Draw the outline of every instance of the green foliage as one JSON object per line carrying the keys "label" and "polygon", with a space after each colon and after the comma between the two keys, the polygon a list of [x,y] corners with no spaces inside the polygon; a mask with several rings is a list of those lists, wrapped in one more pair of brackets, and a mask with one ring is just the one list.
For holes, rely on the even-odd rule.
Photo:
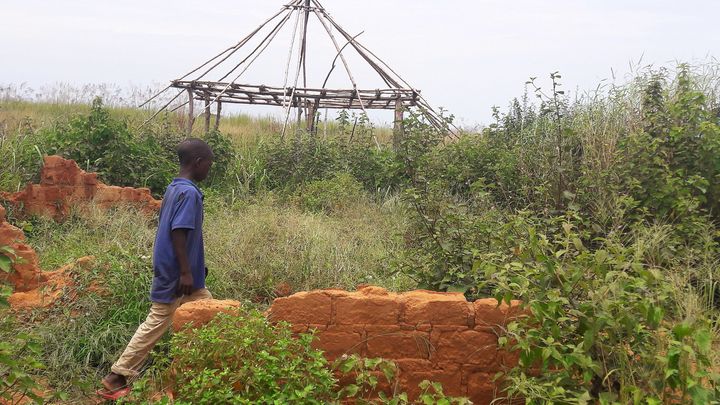
{"label": "green foliage", "polygon": [[322,404],[331,399],[335,381],[321,352],[311,348],[312,334],[305,334],[295,339],[286,324],[271,325],[260,312],[252,310],[234,315],[219,315],[206,326],[195,329],[190,328],[172,337],[169,359],[158,362],[163,367],[170,365],[165,375],[165,381],[174,381],[176,397],[181,403],[206,404],[297,403]]}
{"label": "green foliage", "polygon": [[218,131],[211,131],[201,138],[212,148],[214,156],[213,166],[210,172],[210,178],[205,181],[212,186],[217,186],[230,181],[235,181],[232,177],[233,173],[233,167],[234,163],[237,159],[237,151],[230,139]]}
{"label": "green foliage", "polygon": [[[46,400],[41,391],[41,387],[31,373],[35,373],[45,368],[41,361],[42,351],[39,340],[34,336],[24,333],[17,333],[12,337],[0,342],[0,401],[4,403],[20,403],[24,401],[30,401],[41,404]],[[12,327],[12,321],[3,314],[2,328]],[[0,292],[0,297],[5,300],[10,291],[3,288]],[[65,394],[57,394],[52,398],[60,399],[64,398]]]}
{"label": "green foliage", "polygon": [[[414,186],[404,197],[414,209],[408,248],[395,267],[429,289],[465,292],[469,298],[491,295],[501,300],[521,299],[527,315],[499,331],[501,344],[518,352],[520,364],[503,376],[508,380],[507,397],[533,403],[713,403],[720,399],[717,355],[710,354],[717,344],[716,307],[717,264],[720,260],[716,225],[719,133],[715,99],[700,90],[686,66],[681,66],[672,85],[665,72],[651,75],[634,89],[613,89],[610,99],[568,102],[559,86],[560,75],[552,73],[552,92],[548,97],[533,80],[529,81],[541,102],[537,109],[518,102],[481,135],[467,137],[423,155]],[[614,129],[612,134],[597,131],[597,126]],[[640,109],[627,106],[636,101]]]}
{"label": "green foliage", "polygon": [[28,119],[23,122],[15,133],[5,134],[0,133],[0,158],[4,163],[2,174],[0,177],[0,189],[15,191],[29,182],[37,179],[43,162],[43,156],[41,150],[44,147],[45,139],[37,133],[31,120]]}
{"label": "green foliage", "polygon": [[528,317],[509,324],[499,343],[519,352],[520,366],[509,373],[508,396],[525,398],[530,403],[575,403],[598,397],[602,403],[681,403],[720,399],[720,375],[714,374],[709,354],[712,342],[710,324],[700,319],[681,319],[672,300],[674,286],[667,277],[675,271],[648,264],[643,250],[648,241],[641,238],[625,243],[614,238],[597,240],[593,249],[585,245],[582,221],[577,216],[570,215],[538,223],[519,216],[514,222],[516,253],[503,258],[480,257],[476,265],[484,274],[498,299],[522,298]]}
{"label": "green foliage", "polygon": [[353,383],[346,385],[337,392],[337,399],[341,401],[351,400],[360,405],[384,404],[390,405],[423,404],[427,405],[436,404],[449,405],[453,404],[462,405],[471,403],[465,398],[459,398],[446,396],[440,383],[432,382],[425,380],[419,384],[420,393],[416,401],[410,401],[408,394],[399,390],[399,370],[397,364],[390,360],[379,358],[361,358],[355,355],[338,358],[333,366],[336,371],[349,378]]}
{"label": "green foliage", "polygon": [[294,187],[305,182],[327,178],[339,170],[341,157],[340,150],[336,142],[332,141],[321,140],[314,136],[306,135],[301,135],[290,141],[276,141],[268,144],[263,152],[270,188]]}
{"label": "green foliage", "polygon": [[373,129],[364,115],[355,118],[354,124],[350,123],[350,116],[345,112],[341,112],[338,119],[340,133],[330,137],[321,137],[316,134],[300,133],[291,140],[278,140],[264,145],[261,155],[265,165],[269,188],[276,189],[295,188],[307,182],[332,178],[337,172],[345,172],[353,175],[369,192],[396,189],[407,181],[403,171],[403,165],[392,150],[377,143],[373,136]]}
{"label": "green foliage", "polygon": [[46,138],[46,153],[51,154],[58,154],[76,161],[83,169],[98,172],[102,180],[109,184],[128,186],[148,186],[156,193],[161,193],[177,170],[174,145],[169,149],[167,143],[175,143],[176,137],[170,136],[171,140],[164,140],[157,136],[137,136],[132,133],[127,123],[111,117],[109,110],[103,107],[101,99],[95,99],[90,112],[87,116],[79,116],[72,118],[66,123],[60,123],[44,134]]}
{"label": "green foliage", "polygon": [[[399,370],[396,364],[392,361],[379,358],[362,358],[356,355],[342,356],[335,361],[333,368],[344,376],[348,376],[354,382],[343,387],[337,392],[337,399],[354,399],[360,404],[388,403],[389,399],[386,393],[382,391],[382,387],[389,387],[392,391],[390,398],[407,401],[407,394],[398,392],[397,378]],[[380,401],[373,398],[378,396]]]}
{"label": "green foliage", "polygon": [[708,103],[706,95],[695,88],[687,66],[681,66],[674,87],[668,88],[662,75],[654,75],[643,91],[642,131],[630,135],[622,144],[624,154],[619,171],[631,196],[638,201],[638,215],[659,217],[674,222],[711,212],[714,218],[718,218],[720,187],[720,125],[715,112]]}
{"label": "green foliage", "polygon": [[[425,164],[425,156],[435,147],[441,144],[446,134],[429,123],[420,112],[416,111],[410,110],[407,117],[403,122],[404,136],[398,141],[397,159],[401,162],[404,176],[414,182],[420,182],[424,179],[418,177],[419,168]],[[452,123],[452,116],[446,120]]]}
{"label": "green foliage", "polygon": [[300,187],[296,193],[296,199],[300,206],[307,210],[328,213],[341,210],[344,208],[352,206],[362,202],[365,197],[365,195],[362,185],[351,175],[347,173],[337,173],[335,176],[326,180],[316,180],[305,184]]}
{"label": "green foliage", "polygon": [[476,288],[481,277],[474,269],[474,264],[482,246],[491,251],[495,247],[493,241],[503,218],[497,210],[491,208],[479,209],[485,196],[481,190],[475,200],[464,201],[455,199],[448,195],[443,186],[433,182],[422,188],[408,189],[403,197],[413,208],[411,214],[412,226],[407,239],[408,245],[401,259],[396,264],[398,271],[411,277],[417,282],[420,288],[442,291],[462,292],[471,295],[479,293]]}
{"label": "green foliage", "polygon": [[6,273],[10,273],[13,269],[13,265],[18,259],[15,251],[12,247],[8,246],[0,246],[0,271]]}

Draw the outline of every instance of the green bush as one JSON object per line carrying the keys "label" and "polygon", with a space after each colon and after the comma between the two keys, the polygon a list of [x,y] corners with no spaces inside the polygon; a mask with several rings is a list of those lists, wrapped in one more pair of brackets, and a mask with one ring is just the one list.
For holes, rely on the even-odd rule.
{"label": "green bush", "polygon": [[[424,380],[419,384],[420,392],[418,397],[414,402],[409,400],[408,394],[399,389],[399,368],[395,362],[380,358],[362,358],[356,355],[343,356],[336,360],[333,368],[342,375],[344,380],[353,381],[340,389],[337,393],[337,398],[340,402],[349,400],[360,405],[374,405],[385,404],[389,405],[428,404],[458,405],[471,404],[467,398],[450,397],[445,394],[440,383]],[[389,393],[379,390],[381,383],[385,384],[393,390]]]}
{"label": "green bush", "polygon": [[[45,400],[41,391],[41,387],[32,373],[36,373],[45,367],[41,361],[42,349],[38,338],[29,334],[21,332],[0,341],[0,402],[13,404],[31,401],[42,404]],[[3,317],[0,323],[0,330],[8,330],[15,329],[14,320],[5,313],[7,304],[6,299],[12,291],[8,288],[0,285],[0,313]],[[67,399],[66,394],[58,393],[52,396],[53,399]]]}
{"label": "green bush", "polygon": [[314,136],[304,135],[289,141],[277,141],[267,144],[263,152],[267,173],[270,188],[293,188],[306,182],[327,178],[340,169],[341,152],[336,142],[328,140],[321,140]]}
{"label": "green bush", "polygon": [[654,265],[648,260],[656,244],[665,240],[657,237],[659,230],[626,241],[616,238],[597,240],[593,248],[584,244],[586,234],[582,220],[571,214],[544,222],[516,216],[498,237],[514,248],[506,255],[491,253],[478,257],[476,267],[499,300],[522,299],[527,316],[509,324],[499,340],[499,344],[519,353],[519,366],[509,372],[508,397],[524,398],[527,403],[574,403],[599,399],[600,403],[683,403],[706,404],[720,400],[720,376],[713,372],[713,331],[711,323],[700,316],[703,312],[687,313],[687,300],[692,294],[676,294],[677,286],[688,283],[683,258],[674,259],[671,269]]}
{"label": "green bush", "polygon": [[511,399],[522,398],[530,404],[573,403],[598,399],[603,403],[711,403],[720,399],[720,376],[712,371],[718,364],[713,348],[717,341],[713,318],[714,292],[712,288],[691,289],[692,280],[717,280],[720,255],[713,226],[705,224],[705,236],[697,232],[695,245],[687,245],[682,230],[669,226],[641,224],[603,238],[592,237],[591,222],[570,211],[565,216],[543,219],[528,211],[511,215],[490,209],[473,209],[472,205],[436,200],[430,205],[419,196],[413,203],[418,205],[416,236],[400,263],[400,270],[432,289],[465,292],[469,298],[492,295],[499,300],[521,299],[527,316],[499,330],[501,345],[518,352],[521,363],[505,375],[509,382],[506,394]]}
{"label": "green bush", "polygon": [[298,190],[295,198],[299,205],[303,208],[310,211],[324,212],[328,213],[361,203],[365,197],[365,193],[361,184],[351,175],[347,173],[337,173],[335,176],[326,180],[318,180],[312,181],[301,186]]}
{"label": "green bush", "polygon": [[[296,339],[286,324],[271,325],[260,312],[252,310],[234,315],[219,315],[205,327],[194,329],[190,328],[173,336],[169,356],[157,362],[155,368],[160,370],[165,381],[172,381],[175,388],[176,403],[215,404],[294,403],[323,404],[332,399],[335,381],[325,359],[320,351],[311,348],[312,335],[305,334]],[[150,395],[157,386],[146,381],[137,385],[140,397]]]}
{"label": "green bush", "polygon": [[225,184],[235,181],[233,169],[234,164],[238,158],[236,149],[230,139],[218,131],[210,131],[201,138],[206,141],[213,151],[214,157],[213,165],[211,170],[209,179],[205,180],[208,186],[221,187]]}
{"label": "green bush", "polygon": [[613,88],[607,98],[570,101],[559,88],[559,74],[552,74],[552,93],[548,96],[536,87],[541,103],[537,108],[518,103],[480,136],[469,136],[421,155],[413,186],[404,196],[413,209],[407,248],[395,267],[429,289],[465,292],[470,299],[490,295],[502,300],[521,299],[526,316],[500,330],[500,344],[519,353],[519,365],[506,373],[508,398],[533,404],[556,403],[716,403],[720,397],[717,319],[716,288],[720,255],[717,221],[717,188],[720,171],[717,96],[696,84],[688,68],[681,65],[673,82],[666,73],[651,74],[626,88]]}
{"label": "green bush", "polygon": [[96,99],[88,116],[73,117],[68,123],[59,123],[44,133],[47,154],[58,154],[76,161],[83,169],[98,172],[101,179],[108,184],[127,186],[147,186],[156,194],[161,194],[178,169],[173,144],[171,149],[167,143],[175,143],[177,137],[171,136],[172,140],[164,141],[160,136],[138,136],[133,134],[126,123],[111,117],[109,110],[104,108],[100,99]]}
{"label": "green bush", "polygon": [[292,189],[309,182],[331,178],[338,172],[346,172],[351,174],[370,192],[381,190],[397,189],[407,182],[403,170],[403,165],[392,150],[383,146],[377,146],[361,139],[348,140],[341,137],[331,138],[320,138],[305,133],[290,141],[277,141],[264,145],[260,158],[264,163],[269,189]]}
{"label": "green bush", "polygon": [[689,66],[681,66],[673,86],[667,85],[665,76],[654,74],[642,92],[642,130],[630,135],[621,142],[622,154],[618,172],[629,195],[637,201],[636,215],[642,218],[661,218],[683,225],[691,217],[709,213],[719,220],[720,176],[720,123],[707,95],[697,89],[689,72]]}

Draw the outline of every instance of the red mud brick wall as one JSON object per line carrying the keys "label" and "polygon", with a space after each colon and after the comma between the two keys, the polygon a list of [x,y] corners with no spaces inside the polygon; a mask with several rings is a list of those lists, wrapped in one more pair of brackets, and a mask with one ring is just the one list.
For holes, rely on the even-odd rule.
{"label": "red mud brick wall", "polygon": [[13,267],[13,271],[7,273],[0,271],[0,282],[10,282],[14,287],[15,291],[28,291],[36,288],[43,282],[47,281],[47,277],[40,270],[37,254],[32,247],[25,243],[25,236],[22,230],[12,225],[5,220],[6,211],[4,207],[0,206],[0,246],[9,246],[17,257]]}
{"label": "red mud brick wall", "polygon": [[364,287],[355,292],[336,290],[323,290],[297,293],[289,297],[276,299],[267,313],[270,321],[287,321],[297,333],[317,329],[316,347],[323,350],[330,361],[344,354],[356,354],[368,358],[380,357],[393,360],[399,365],[401,389],[414,398],[418,395],[418,385],[423,379],[442,383],[447,395],[468,397],[476,404],[489,404],[497,394],[493,377],[497,372],[512,366],[517,359],[497,348],[498,331],[517,311],[517,306],[498,305],[495,299],[483,299],[470,304],[462,294],[419,291],[395,294],[378,287]]}
{"label": "red mud brick wall", "polygon": [[73,270],[86,270],[92,266],[94,258],[90,256],[81,258],[54,271],[44,272],[40,269],[37,255],[33,248],[25,243],[25,236],[22,230],[7,222],[5,218],[6,212],[4,207],[0,205],[0,247],[8,247],[12,250],[9,254],[13,260],[12,269],[9,273],[0,271],[0,284],[10,284],[13,288],[13,292],[8,301],[13,309],[48,307],[64,294],[63,289],[74,284],[70,274]]}
{"label": "red mud brick wall", "polygon": [[39,184],[30,184],[22,191],[15,193],[1,193],[0,197],[24,213],[30,215],[44,215],[56,218],[61,218],[67,215],[73,202],[80,201],[95,201],[102,206],[107,207],[120,203],[132,203],[151,211],[159,209],[161,202],[153,198],[148,188],[138,188],[111,186],[106,185],[97,180],[97,173],[88,173],[80,169],[75,161],[65,159],[59,156],[46,156],[44,160],[44,166],[41,172],[41,179]]}

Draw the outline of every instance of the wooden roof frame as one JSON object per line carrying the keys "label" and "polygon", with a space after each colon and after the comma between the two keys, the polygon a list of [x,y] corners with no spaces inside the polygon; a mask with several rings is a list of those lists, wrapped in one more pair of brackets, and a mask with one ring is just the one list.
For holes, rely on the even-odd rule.
{"label": "wooden roof frame", "polygon": [[[187,101],[171,109],[172,112],[188,105],[189,115],[188,131],[192,130],[195,119],[205,111],[205,130],[209,130],[211,105],[217,105],[215,128],[219,125],[221,105],[225,103],[285,107],[285,121],[282,134],[284,138],[292,107],[298,109],[298,120],[303,112],[306,117],[314,117],[308,121],[308,130],[314,130],[316,112],[320,109],[358,109],[365,113],[369,110],[395,110],[395,123],[402,122],[402,111],[413,107],[417,108],[430,124],[449,133],[455,133],[449,123],[431,107],[418,90],[411,86],[391,68],[360,42],[341,27],[329,14],[318,0],[293,0],[240,41],[176,80],[145,102],[141,107],[168,91],[177,90],[177,94],[158,110],[148,121],[167,109],[183,94],[187,94]],[[262,84],[245,84],[237,82],[240,78],[269,45],[286,24],[295,20],[285,73],[285,83],[281,86],[269,86]],[[306,70],[307,29],[309,20],[313,16],[317,18],[332,41],[337,53],[329,72],[321,88],[308,88]],[[344,54],[346,48],[354,49],[379,76],[387,87],[380,89],[363,89],[359,88]],[[221,64],[227,61],[247,45],[250,40],[269,25],[270,31],[255,48],[217,81],[205,80]],[[339,58],[353,88],[346,89],[331,89],[325,88]],[[297,58],[297,65],[294,70],[294,81],[290,75],[290,66],[294,53]],[[194,105],[197,100],[204,105],[203,111],[195,115]],[[342,47],[338,41],[336,34],[346,42]]]}

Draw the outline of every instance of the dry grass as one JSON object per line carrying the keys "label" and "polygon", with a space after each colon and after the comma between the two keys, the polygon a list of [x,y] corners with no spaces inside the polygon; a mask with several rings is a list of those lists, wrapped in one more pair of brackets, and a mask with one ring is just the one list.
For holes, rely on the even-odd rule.
{"label": "dry grass", "polygon": [[402,249],[402,235],[408,224],[400,206],[390,203],[381,206],[368,202],[359,203],[329,215],[305,212],[296,207],[278,203],[268,196],[243,207],[219,210],[207,216],[206,246],[214,287],[221,296],[258,298],[272,298],[275,285],[287,282],[294,291],[333,287],[352,288],[361,283],[379,284],[392,289],[409,288],[412,283],[406,277],[390,275],[389,264],[395,253]]}

